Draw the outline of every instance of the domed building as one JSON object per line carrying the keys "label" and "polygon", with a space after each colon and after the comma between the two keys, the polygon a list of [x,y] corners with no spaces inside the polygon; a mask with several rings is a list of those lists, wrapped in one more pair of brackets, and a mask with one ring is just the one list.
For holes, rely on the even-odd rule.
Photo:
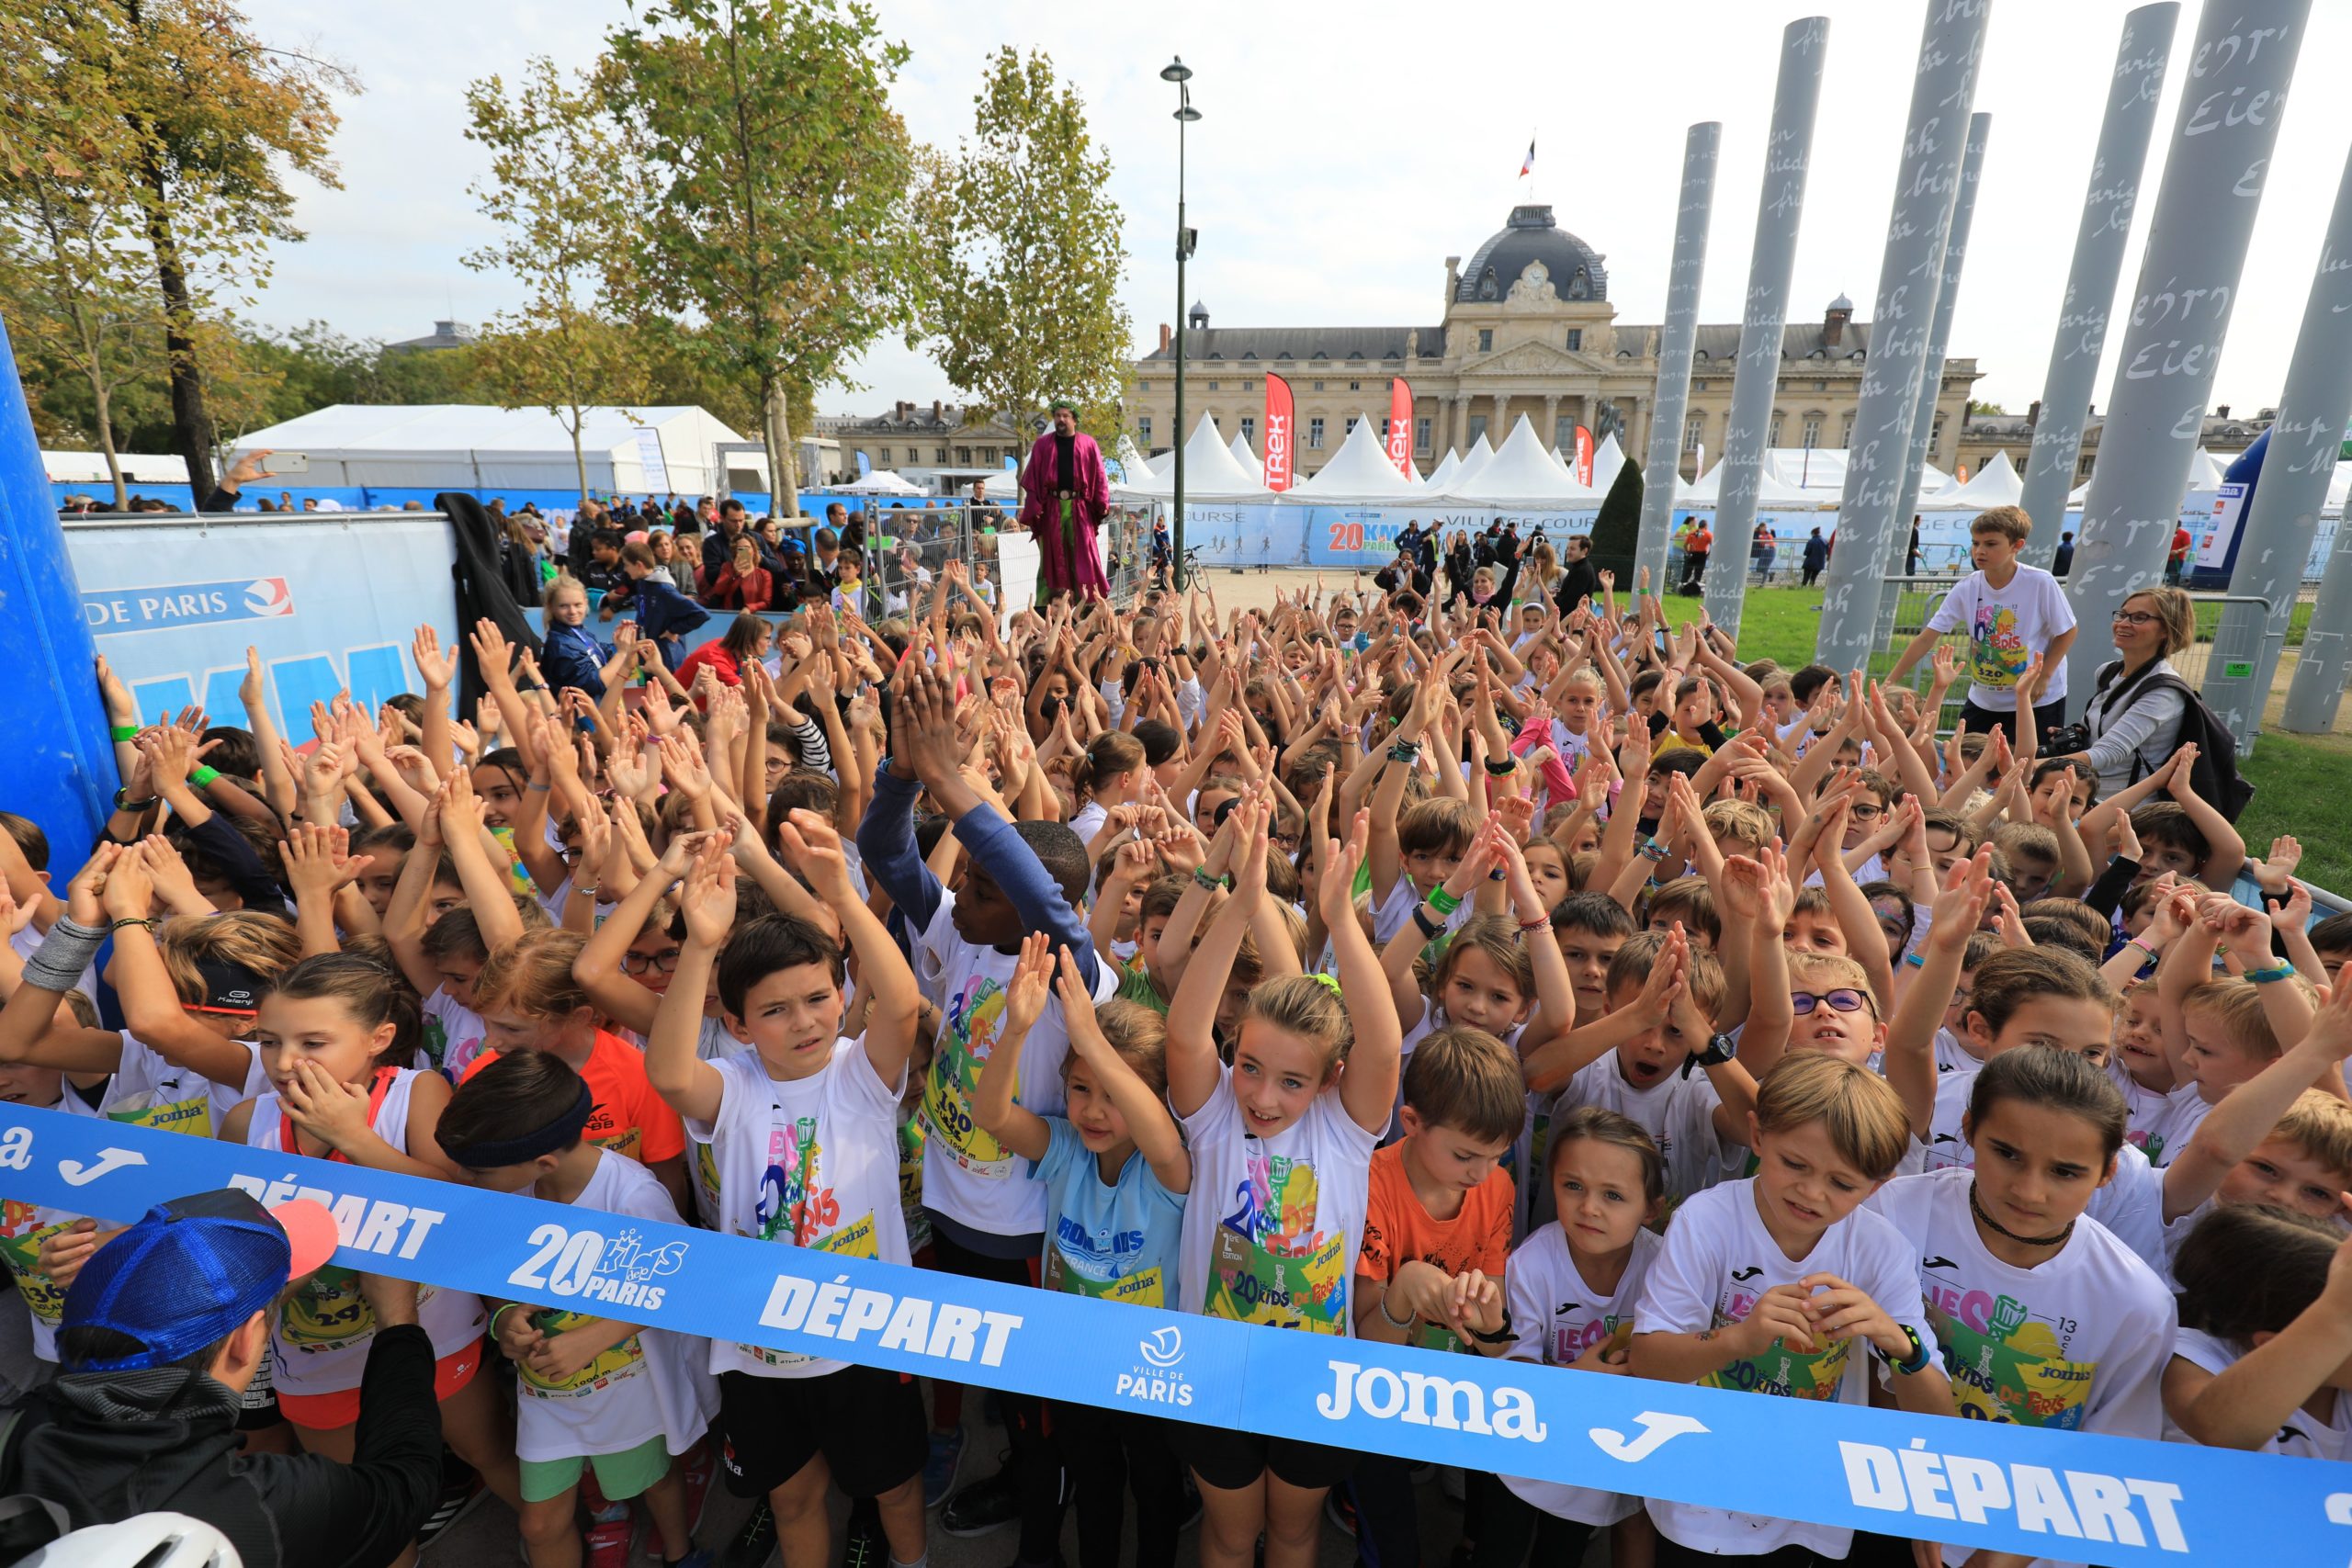
{"label": "domed building", "polygon": [[[1661,326],[1617,321],[1604,255],[1558,224],[1549,205],[1521,205],[1468,258],[1447,257],[1441,318],[1435,326],[1213,327],[1205,302],[1195,302],[1186,316],[1186,421],[1211,414],[1228,438],[1238,433],[1262,456],[1263,374],[1271,370],[1290,380],[1295,401],[1298,476],[1310,476],[1335,454],[1360,413],[1386,423],[1390,378],[1405,377],[1414,392],[1414,457],[1423,474],[1484,435],[1499,445],[1522,414],[1556,447],[1572,454],[1576,427],[1588,426],[1598,443],[1612,432],[1636,460],[1646,455]],[[1842,293],[1815,319],[1792,320],[1783,327],[1781,383],[1767,445],[1788,447],[1848,446],[1871,333]],[[1710,467],[1721,452],[1741,333],[1738,322],[1699,326],[1688,411],[1679,444],[1683,475],[1691,479],[1702,449]],[[1172,331],[1163,323],[1158,348],[1135,363],[1130,416],[1139,446],[1154,454],[1174,446]],[[1950,471],[1977,369],[1973,358],[1946,359],[1929,461]]]}

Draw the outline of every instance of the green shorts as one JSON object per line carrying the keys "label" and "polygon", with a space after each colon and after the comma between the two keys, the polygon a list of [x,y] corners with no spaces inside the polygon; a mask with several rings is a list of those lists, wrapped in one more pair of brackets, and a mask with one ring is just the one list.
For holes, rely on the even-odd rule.
{"label": "green shorts", "polygon": [[616,1453],[545,1461],[520,1460],[520,1490],[525,1502],[544,1502],[560,1496],[578,1483],[585,1465],[594,1464],[599,1487],[608,1500],[619,1501],[636,1497],[664,1478],[673,1463],[664,1438],[658,1436],[634,1449]]}

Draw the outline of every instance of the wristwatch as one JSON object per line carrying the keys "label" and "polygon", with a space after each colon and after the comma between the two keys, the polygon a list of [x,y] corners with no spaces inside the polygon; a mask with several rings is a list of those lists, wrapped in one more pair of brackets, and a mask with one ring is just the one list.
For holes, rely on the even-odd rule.
{"label": "wristwatch", "polygon": [[1690,1054],[1682,1066],[1681,1076],[1687,1078],[1693,1067],[1709,1067],[1727,1064],[1736,1057],[1736,1040],[1731,1033],[1717,1032],[1711,1035],[1705,1048]]}

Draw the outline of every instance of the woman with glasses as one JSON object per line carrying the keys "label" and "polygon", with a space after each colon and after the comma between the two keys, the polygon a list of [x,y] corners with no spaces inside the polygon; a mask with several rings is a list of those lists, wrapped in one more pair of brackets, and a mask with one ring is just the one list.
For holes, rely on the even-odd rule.
{"label": "woman with glasses", "polygon": [[2186,592],[2171,586],[2139,591],[2126,599],[2112,616],[2111,636],[2120,657],[2101,669],[2084,716],[2091,745],[2065,760],[2084,761],[2098,773],[2098,795],[2108,796],[2161,768],[2177,749],[2188,687],[2167,656],[2187,648],[2194,638],[2194,604]]}

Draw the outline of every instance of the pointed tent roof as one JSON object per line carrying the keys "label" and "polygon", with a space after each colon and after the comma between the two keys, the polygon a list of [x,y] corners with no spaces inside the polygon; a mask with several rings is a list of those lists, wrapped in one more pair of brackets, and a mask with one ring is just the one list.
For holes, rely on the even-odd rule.
{"label": "pointed tent roof", "polygon": [[2224,466],[2206,448],[2199,446],[2194,453],[2190,467],[2188,488],[2190,491],[2217,490],[2224,480]]}
{"label": "pointed tent roof", "polygon": [[1450,484],[1456,489],[1471,481],[1492,460],[1496,451],[1488,442],[1486,433],[1482,431],[1476,442],[1464,451]]}
{"label": "pointed tent roof", "polygon": [[1148,459],[1141,453],[1131,435],[1121,434],[1116,444],[1115,459],[1130,482],[1141,480],[1152,472]]}
{"label": "pointed tent roof", "polygon": [[[1243,468],[1227,444],[1213,417],[1204,415],[1184,446],[1187,501],[1223,499],[1263,499],[1270,494],[1258,473]],[[1173,452],[1154,460],[1155,471],[1140,481],[1113,487],[1116,493],[1133,496],[1172,498],[1173,490]]]}
{"label": "pointed tent roof", "polygon": [[1605,495],[1628,458],[1613,430],[1595,451],[1592,468],[1592,489]]}
{"label": "pointed tent roof", "polygon": [[1406,478],[1390,460],[1372,418],[1359,414],[1354,426],[1333,458],[1315,475],[1300,482],[1291,492],[1294,496],[1322,501],[1374,501],[1422,496],[1428,492],[1419,480]]}
{"label": "pointed tent roof", "polygon": [[1251,448],[1246,436],[1238,433],[1229,445],[1229,450],[1245,473],[1256,478],[1261,482],[1263,478],[1263,462]]}
{"label": "pointed tent roof", "polygon": [[1997,506],[2017,504],[2022,494],[2022,482],[2006,451],[2000,451],[1969,480],[1936,495],[1922,499],[1921,510],[1980,512]]}
{"label": "pointed tent roof", "polygon": [[1426,479],[1425,487],[1432,493],[1443,493],[1446,487],[1457,479],[1462,464],[1459,457],[1450,446],[1436,467]]}
{"label": "pointed tent roof", "polygon": [[1455,481],[1449,499],[1473,504],[1532,503],[1546,505],[1578,505],[1598,502],[1599,492],[1578,484],[1537,437],[1528,418],[1521,414],[1502,446],[1476,473]]}
{"label": "pointed tent roof", "polygon": [[890,469],[875,469],[853,482],[837,487],[839,493],[912,496],[925,494],[921,489]]}
{"label": "pointed tent roof", "polygon": [[[1807,509],[1821,505],[1821,496],[1778,478],[1768,464],[1759,466],[1757,503],[1759,510],[1777,511]],[[1722,458],[1696,482],[1679,487],[1674,505],[1712,508],[1719,505],[1723,462]]]}

